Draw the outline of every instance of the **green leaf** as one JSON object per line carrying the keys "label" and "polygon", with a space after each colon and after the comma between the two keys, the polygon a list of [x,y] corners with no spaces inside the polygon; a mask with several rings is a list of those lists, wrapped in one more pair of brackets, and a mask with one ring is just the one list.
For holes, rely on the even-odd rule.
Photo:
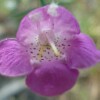
{"label": "green leaf", "polygon": [[45,0],[40,0],[42,6],[46,5],[46,4]]}

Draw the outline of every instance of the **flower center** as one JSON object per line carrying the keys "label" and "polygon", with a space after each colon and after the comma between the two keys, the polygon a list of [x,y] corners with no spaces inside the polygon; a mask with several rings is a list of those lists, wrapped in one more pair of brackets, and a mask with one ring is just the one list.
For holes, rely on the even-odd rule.
{"label": "flower center", "polygon": [[[30,55],[30,59],[32,60],[30,60],[32,64],[39,62],[48,61],[60,60],[61,59],[65,56],[64,51],[65,53],[65,49],[66,41],[64,45],[64,41],[67,39],[63,38],[59,37],[59,36],[56,37],[54,33],[53,34],[51,30],[45,30],[43,31],[40,33],[39,33],[37,41],[33,42],[31,42],[27,51]],[[62,39],[64,40],[62,42],[61,38]]]}
{"label": "flower center", "polygon": [[55,37],[53,32],[51,31],[53,30],[41,30],[43,31],[39,34],[39,38],[41,45],[45,46],[46,45],[50,46],[53,51],[55,55],[56,56],[60,56],[60,54],[54,42],[54,37]]}
{"label": "flower center", "polygon": [[30,15],[28,16],[29,18],[36,27],[37,25],[36,30],[37,28],[38,32],[28,36],[28,38],[26,39],[29,43],[29,45],[27,51],[29,53],[30,57],[30,61],[32,64],[45,61],[51,61],[58,60],[62,59],[65,55],[64,53],[65,49],[66,45],[65,47],[66,43],[65,40],[66,40],[61,34],[57,33],[54,32],[54,26],[55,26],[53,21],[52,19],[53,17],[57,17],[58,16],[57,9],[58,6],[57,6],[53,4],[48,8],[47,13],[48,11],[48,14],[52,17],[47,18],[43,17],[41,12],[35,13],[37,14]]}

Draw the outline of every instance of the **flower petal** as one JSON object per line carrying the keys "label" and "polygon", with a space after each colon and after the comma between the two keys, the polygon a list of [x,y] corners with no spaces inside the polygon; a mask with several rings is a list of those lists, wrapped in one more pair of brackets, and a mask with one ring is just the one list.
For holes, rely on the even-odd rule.
{"label": "flower petal", "polygon": [[78,23],[74,16],[69,11],[63,7],[59,6],[57,7],[56,11],[58,14],[58,16],[53,16],[48,13],[48,9],[50,8],[50,5],[46,6],[45,6],[32,11],[23,18],[20,24],[17,34],[17,38],[21,43],[26,45],[26,41],[29,42],[31,42],[35,40],[35,39],[32,38],[35,37],[33,38],[37,37],[38,33],[39,35],[41,31],[44,30],[52,30],[54,33],[56,35],[60,33],[60,34],[64,34],[62,33],[69,35],[75,34],[79,34],[80,32],[80,28]]}
{"label": "flower petal", "polygon": [[18,76],[27,74],[32,71],[32,68],[29,62],[29,58],[27,52],[26,52],[24,47],[23,47],[14,39],[6,39],[0,42],[0,74],[8,76]]}
{"label": "flower petal", "polygon": [[78,71],[74,69],[69,69],[64,63],[58,62],[46,62],[48,63],[43,63],[34,70],[33,71],[30,75],[27,76],[26,83],[31,90],[36,93],[40,95],[49,96],[53,96],[61,94],[66,91],[72,88],[74,85],[77,79],[78,75]]}
{"label": "flower petal", "polygon": [[82,33],[80,34],[75,38],[73,38],[73,39],[69,41],[70,45],[70,46],[67,50],[67,62],[71,67],[76,68],[85,68],[90,67],[94,65],[99,62],[100,62],[100,50],[97,50],[96,47],[95,43],[93,41],[88,35]]}
{"label": "flower petal", "polygon": [[74,16],[75,15],[72,15],[70,11],[69,11],[63,7],[59,7],[58,10],[58,12],[60,16],[57,17],[53,19],[54,21],[54,26],[55,24],[54,28],[54,32],[57,33],[65,33],[69,35],[78,34],[80,33],[80,28],[78,23]]}

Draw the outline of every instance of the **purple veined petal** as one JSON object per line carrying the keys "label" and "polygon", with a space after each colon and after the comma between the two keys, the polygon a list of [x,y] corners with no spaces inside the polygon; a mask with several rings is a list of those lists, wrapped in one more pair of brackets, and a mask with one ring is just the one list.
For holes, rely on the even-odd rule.
{"label": "purple veined petal", "polygon": [[35,93],[40,94],[38,95],[49,96],[55,96],[63,93],[67,91],[73,87],[78,77],[78,73],[79,74],[77,70],[75,69],[70,69],[67,67],[68,66],[60,62],[55,61],[57,62],[50,62],[46,63],[48,62],[43,63],[34,70],[33,71],[32,73],[27,76],[26,81],[27,86]]}
{"label": "purple veined petal", "polygon": [[58,17],[53,19],[54,21],[54,26],[55,24],[54,28],[54,32],[56,33],[60,33],[58,32],[64,33],[69,35],[73,35],[81,33],[80,32],[80,28],[78,23],[74,16],[74,15],[71,14],[71,12],[67,10],[67,9],[63,7],[59,7],[58,9],[58,13],[61,15],[59,16]]}
{"label": "purple veined petal", "polygon": [[95,44],[93,40],[87,35],[83,33],[79,34],[76,38],[73,38],[73,39],[69,41],[70,46],[71,47],[67,48],[67,62],[71,67],[76,68],[87,68],[92,66],[99,62],[100,62],[100,50],[97,49]]}
{"label": "purple veined petal", "polygon": [[30,65],[29,58],[27,52],[26,52],[24,47],[23,47],[14,39],[6,39],[0,42],[0,73],[1,75],[10,76],[14,77],[17,76],[25,75],[31,72],[32,70],[32,66]]}
{"label": "purple veined petal", "polygon": [[[49,5],[39,8],[36,9],[27,14],[22,20],[19,27],[17,34],[17,38],[22,44],[26,45],[26,41],[30,42],[35,40],[33,40],[33,37],[37,37],[38,35],[39,34],[40,34],[42,30],[52,30],[52,33],[53,31],[56,36],[56,34],[60,34],[64,35],[65,34],[70,35],[74,34],[72,35],[79,34],[80,32],[80,28],[78,23],[74,16],[65,8],[60,6],[59,5],[56,9],[57,16],[52,16],[48,11],[50,7],[50,5]],[[29,40],[31,41],[28,41]]]}

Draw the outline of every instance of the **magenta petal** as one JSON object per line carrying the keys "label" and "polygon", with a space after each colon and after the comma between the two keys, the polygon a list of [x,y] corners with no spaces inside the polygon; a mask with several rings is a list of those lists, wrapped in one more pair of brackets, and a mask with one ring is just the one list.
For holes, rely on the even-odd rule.
{"label": "magenta petal", "polygon": [[28,74],[30,71],[31,73],[32,68],[29,62],[28,56],[27,53],[21,45],[14,39],[7,39],[0,42],[0,74],[8,76],[18,76]]}
{"label": "magenta petal", "polygon": [[79,35],[74,39],[70,41],[71,46],[70,47],[67,51],[68,53],[67,59],[68,57],[67,62],[71,67],[76,68],[85,68],[90,67],[94,65],[99,62],[100,62],[100,50],[97,50],[95,43],[93,41],[88,35],[82,33]]}
{"label": "magenta petal", "polygon": [[72,69],[68,69],[67,65],[64,64],[60,62],[50,62],[46,63],[42,63],[40,66],[39,65],[37,69],[33,70],[33,72],[27,76],[26,83],[31,90],[36,93],[40,95],[47,96],[53,96],[61,94],[66,91],[72,88],[74,85],[77,79],[78,75],[78,71],[74,69],[70,70]]}
{"label": "magenta petal", "polygon": [[23,18],[20,24],[17,34],[17,38],[22,44],[26,44],[25,42],[27,39],[31,41],[33,41],[33,38],[31,38],[36,36],[34,35],[38,35],[41,31],[41,30],[46,29],[46,30],[50,29],[56,34],[60,34],[58,33],[69,35],[75,35],[80,33],[80,28],[78,23],[76,19],[66,8],[59,6],[57,9],[58,16],[51,16],[48,12],[48,8],[49,10],[50,5],[42,7],[41,7],[30,12]]}
{"label": "magenta petal", "polygon": [[71,12],[67,10],[67,9],[63,7],[59,7],[58,12],[60,15],[59,17],[55,18],[54,19],[55,28],[54,26],[55,29],[54,30],[55,33],[62,32],[60,33],[65,33],[69,35],[75,34],[79,34],[80,32],[80,28],[78,23],[76,19]]}

